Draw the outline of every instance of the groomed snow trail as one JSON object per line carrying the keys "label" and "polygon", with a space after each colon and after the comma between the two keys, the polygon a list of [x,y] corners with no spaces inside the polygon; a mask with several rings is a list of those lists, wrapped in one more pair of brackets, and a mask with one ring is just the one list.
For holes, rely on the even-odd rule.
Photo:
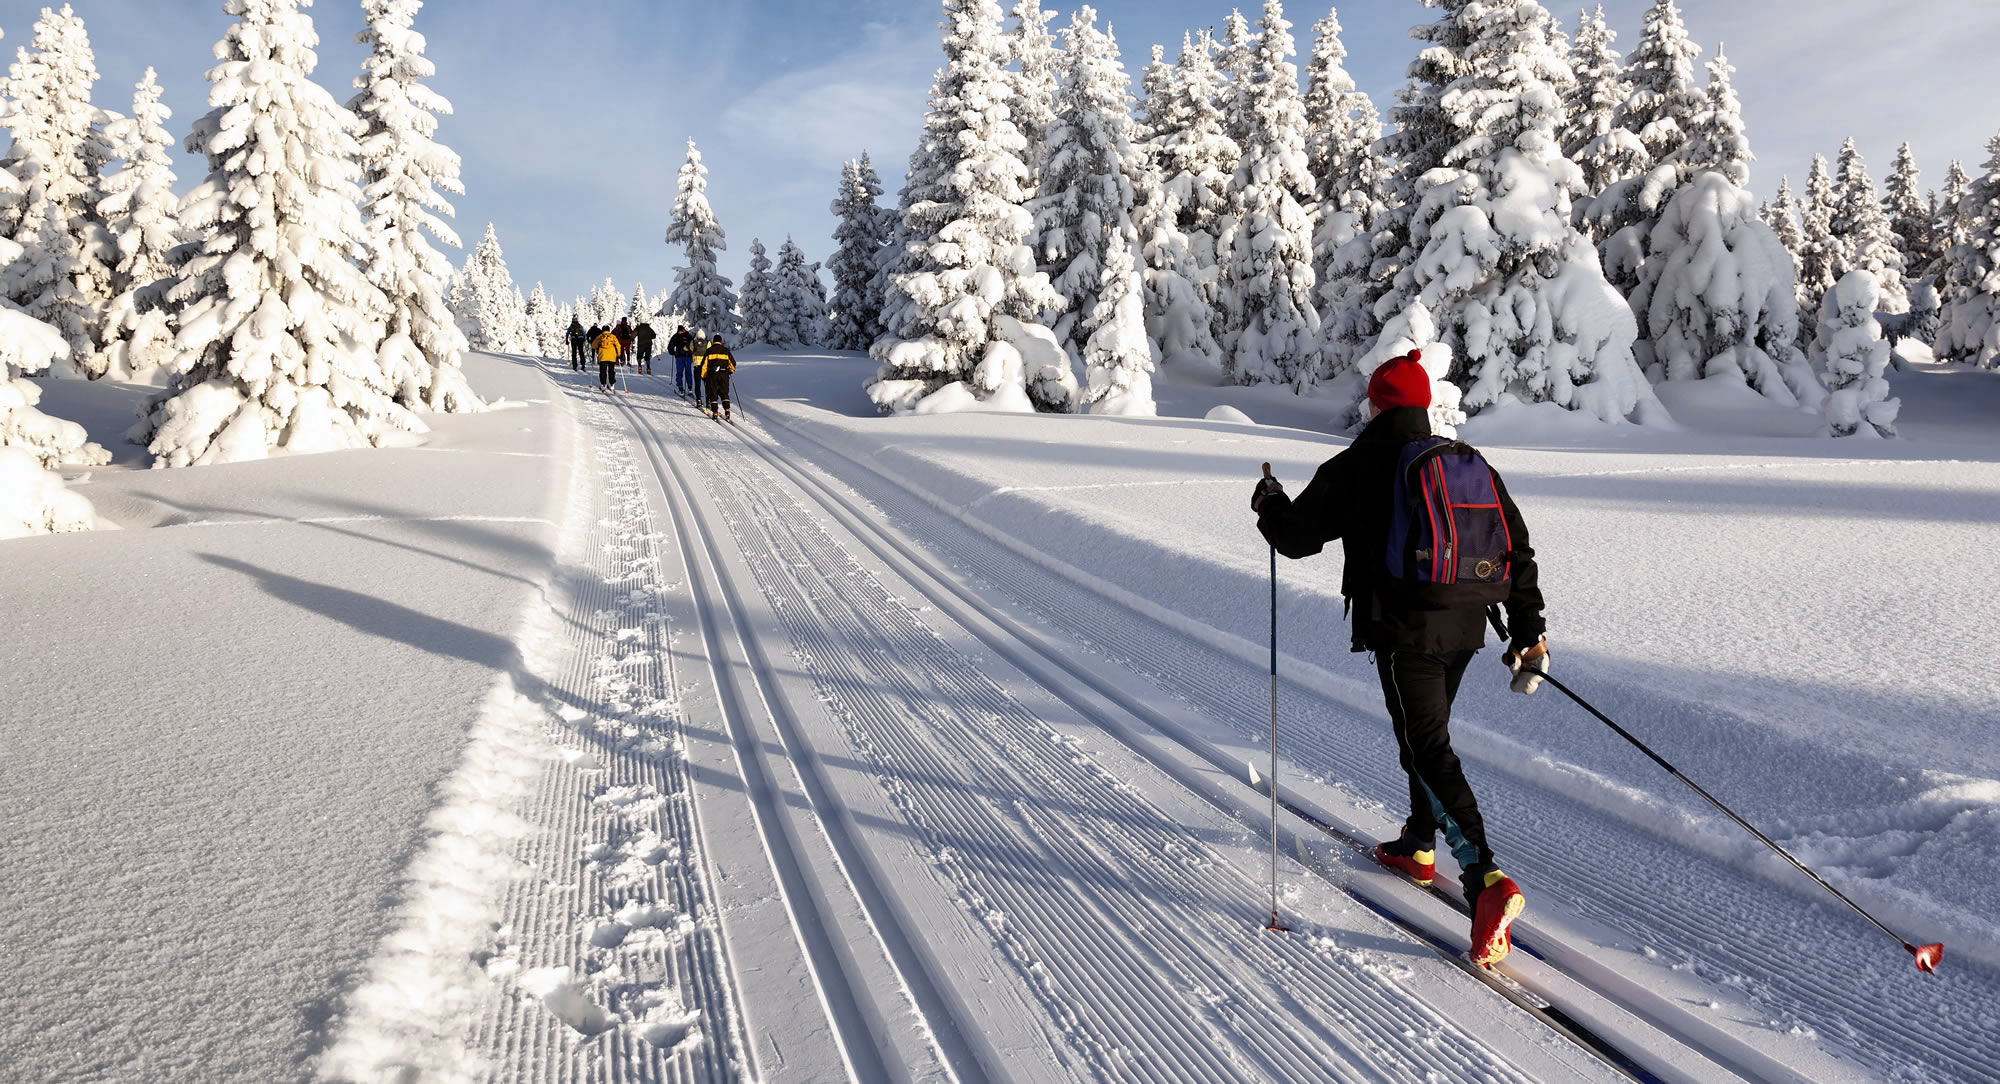
{"label": "groomed snow trail", "polygon": [[[1258,928],[1267,906],[1262,839],[1186,790],[933,609],[906,579],[864,556],[863,547],[738,437],[667,395],[616,399],[654,471],[684,551],[724,718],[748,792],[783,789],[784,803],[759,809],[758,829],[843,1062],[759,1064],[760,1074],[865,1079],[1147,1080],[1602,1079],[1612,1074],[1597,1061],[1327,885],[1288,900],[1302,931],[1275,937]],[[764,999],[745,996],[745,1030],[758,1043]],[[742,944],[726,908],[720,923],[731,954]]]}
{"label": "groomed snow trail", "polygon": [[[1502,859],[1530,894],[1530,921],[1520,940],[1535,945],[1536,900],[1557,901],[1585,921],[1575,932],[1708,984],[1737,991],[1752,1010],[1744,1017],[1719,1004],[1683,1003],[1672,1012],[1711,1019],[1739,1038],[1760,1032],[1794,1037],[1823,1048],[1822,1061],[1800,1065],[1795,1079],[1876,1078],[1948,1081],[2000,1078],[2000,1047],[1966,1038],[1994,1034],[1993,976],[1977,963],[1960,959],[1936,976],[1916,976],[1903,954],[1834,902],[1819,900],[1787,870],[1760,877],[1622,822],[1533,780],[1533,764],[1508,766],[1503,751],[1477,758],[1513,774],[1488,773],[1479,780],[1481,803]],[[896,529],[1119,671],[1141,674],[1169,699],[1189,706],[1217,725],[1216,741],[1237,750],[1261,747],[1263,670],[1213,644],[1145,616],[954,519],[925,495],[813,435],[807,427],[773,424],[765,427],[797,461],[809,461],[878,507]],[[1404,783],[1384,717],[1328,691],[1286,679],[1279,742],[1288,768],[1390,826],[1400,821]],[[1578,727],[1595,726],[1579,712]]]}

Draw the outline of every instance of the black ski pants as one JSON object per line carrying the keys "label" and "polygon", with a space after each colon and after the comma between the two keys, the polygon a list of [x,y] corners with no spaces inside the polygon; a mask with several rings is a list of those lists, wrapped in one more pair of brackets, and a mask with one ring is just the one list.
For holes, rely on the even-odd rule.
{"label": "black ski pants", "polygon": [[571,340],[571,362],[574,370],[583,370],[585,361],[585,343],[582,339]]}
{"label": "black ski pants", "polygon": [[1467,651],[1438,655],[1404,651],[1376,652],[1376,664],[1399,749],[1400,762],[1408,778],[1411,812],[1405,831],[1421,840],[1429,840],[1441,828],[1462,869],[1493,863],[1476,800],[1449,739],[1450,711],[1463,676],[1475,652]]}
{"label": "black ski pants", "polygon": [[600,361],[600,386],[608,388],[615,386],[615,372],[617,365],[617,361]]}
{"label": "black ski pants", "polygon": [[726,372],[716,372],[706,376],[706,392],[707,408],[712,414],[719,409],[724,412],[728,412],[730,405],[730,388],[731,374]]}

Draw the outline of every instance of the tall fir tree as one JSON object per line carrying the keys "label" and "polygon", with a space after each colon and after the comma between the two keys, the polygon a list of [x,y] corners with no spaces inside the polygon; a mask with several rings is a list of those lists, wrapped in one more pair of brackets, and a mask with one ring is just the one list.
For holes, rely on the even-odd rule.
{"label": "tall fir tree", "polygon": [[1300,374],[1301,382],[1320,383],[1338,379],[1379,329],[1367,307],[1367,280],[1373,261],[1371,234],[1386,208],[1391,170],[1377,148],[1382,136],[1379,115],[1371,99],[1358,89],[1342,65],[1346,55],[1336,11],[1331,11],[1315,26],[1314,49],[1308,72],[1306,107],[1308,160],[1316,185],[1314,249],[1315,294],[1322,321],[1316,364]]}
{"label": "tall fir tree", "polygon": [[1970,241],[1973,225],[1971,208],[1965,198],[1971,187],[1971,179],[1960,161],[1952,160],[1948,167],[1943,188],[1937,199],[1931,229],[1933,258],[1925,273],[1935,281],[1941,291],[1948,291],[1950,286],[1948,271],[1954,248]]}
{"label": "tall fir tree", "polygon": [[131,115],[106,125],[106,135],[122,167],[102,181],[103,197],[96,210],[106,223],[116,254],[111,300],[101,328],[101,360],[90,367],[118,379],[150,381],[163,374],[173,357],[173,323],[163,295],[174,279],[170,254],[182,241],[171,153],[173,138],[164,125],[171,118],[153,69],[149,68],[136,88]]}
{"label": "tall fir tree", "polygon": [[1709,79],[1704,92],[1704,108],[1694,117],[1681,153],[1681,159],[1687,172],[1716,171],[1740,188],[1749,185],[1749,164],[1753,159],[1738,98],[1729,75],[1736,70],[1728,61],[1724,49],[1719,45],[1716,53],[1707,64]]}
{"label": "tall fir tree", "polygon": [[[1435,44],[1418,58],[1400,111],[1415,124],[1392,142],[1417,154],[1437,154],[1435,162],[1405,161],[1404,181],[1413,186],[1406,249],[1397,258],[1393,288],[1376,308],[1384,323],[1381,340],[1356,368],[1363,377],[1383,360],[1393,329],[1435,325],[1435,334],[1455,358],[1467,408],[1479,410],[1510,402],[1550,402],[1607,421],[1646,417],[1655,401],[1633,355],[1636,328],[1629,309],[1606,281],[1590,243],[1571,224],[1571,201],[1582,191],[1582,173],[1555,142],[1561,114],[1554,88],[1567,64],[1548,41],[1548,13],[1532,0],[1456,3],[1446,0],[1440,20],[1416,35]],[[1441,87],[1431,80],[1455,72]]]}
{"label": "tall fir tree", "polygon": [[740,335],[745,343],[769,345],[775,342],[773,338],[773,287],[771,271],[773,265],[761,240],[754,237],[749,250],[750,258],[739,300]]}
{"label": "tall fir tree", "polygon": [[502,353],[522,353],[526,347],[519,341],[521,308],[515,301],[516,290],[493,224],[488,222],[482,239],[468,256],[458,275],[461,301],[454,311],[457,324],[471,349]]}
{"label": "tall fir tree", "polygon": [[1017,0],[1011,12],[1017,23],[1007,37],[1007,60],[1014,65],[1010,109],[1015,125],[1026,144],[1024,159],[1030,171],[1026,188],[1031,193],[1039,190],[1047,136],[1056,116],[1059,73],[1064,61],[1049,27],[1055,13],[1043,10],[1038,0]]}
{"label": "tall fir tree", "polygon": [[1948,289],[1943,326],[1937,344],[1937,356],[1943,360],[1958,361],[1989,368],[2000,366],[2000,134],[1988,141],[1989,156],[1979,176],[1967,182],[1963,196],[1956,202],[1958,219],[1967,233],[1964,241],[1953,246],[1947,255],[1945,280]]}
{"label": "tall fir tree", "polygon": [[389,309],[377,362],[397,389],[397,400],[407,407],[452,412],[483,409],[484,404],[464,377],[461,358],[468,345],[441,292],[451,269],[448,259],[431,244],[430,236],[456,249],[462,242],[443,219],[456,214],[446,195],[463,195],[457,154],[436,141],[437,116],[451,114],[451,104],[421,81],[435,75],[435,65],[424,55],[426,38],[412,28],[422,0],[362,0],[365,28],[355,39],[371,49],[354,84],[360,92],[347,105],[366,125],[360,141],[367,245],[361,263],[370,282],[385,295]]}
{"label": "tall fir tree", "polygon": [[1651,158],[1637,134],[1618,124],[1617,113],[1634,91],[1627,78],[1620,55],[1614,47],[1617,35],[1606,22],[1602,6],[1580,15],[1577,33],[1572,40],[1568,59],[1574,76],[1564,97],[1565,122],[1558,135],[1564,153],[1582,169],[1584,192],[1593,195],[1644,170]]}
{"label": "tall fir tree", "polygon": [[937,72],[921,144],[904,191],[900,257],[891,276],[884,309],[885,335],[870,348],[882,367],[866,386],[874,402],[884,411],[904,411],[945,386],[960,382],[990,405],[1018,409],[1059,406],[1073,392],[1075,379],[1058,347],[1052,356],[1034,348],[1048,333],[1033,322],[1057,303],[1055,294],[1023,240],[1028,233],[1026,145],[1007,108],[1011,92],[996,0],[944,0],[946,65]]}
{"label": "tall fir tree", "polygon": [[1910,144],[1906,141],[1899,146],[1894,165],[1885,185],[1883,209],[1896,245],[1903,258],[1906,278],[1913,280],[1924,277],[1935,258],[1934,213],[1920,193],[1920,173]]}
{"label": "tall fir tree", "polygon": [[388,301],[350,258],[368,243],[360,216],[359,120],[311,80],[318,35],[295,0],[227,0],[224,11],[237,17],[214,51],[219,63],[209,71],[211,112],[196,122],[186,147],[206,155],[211,175],[182,203],[183,224],[204,238],[168,296],[180,309],[174,379],[142,425],[157,465],[178,466],[263,458],[274,448],[303,452],[383,444],[426,427],[401,403],[376,358]]}
{"label": "tall fir tree", "polygon": [[1825,374],[1828,391],[1822,409],[1834,436],[1894,437],[1900,402],[1890,396],[1890,387],[1884,375],[1892,353],[1877,316],[1885,306],[1875,274],[1860,268],[1846,273],[1824,297],[1812,354]]}
{"label": "tall fir tree", "polygon": [[[1837,269],[1843,260],[1842,245],[1832,230],[1835,207],[1835,191],[1828,163],[1824,156],[1816,154],[1812,158],[1804,196],[1799,205],[1800,235],[1797,284],[1799,311],[1802,315],[1819,313],[1822,299],[1838,278]],[[1810,341],[1812,320],[1802,320],[1802,334]]]}
{"label": "tall fir tree", "polygon": [[861,158],[843,163],[841,188],[830,209],[838,221],[835,232],[836,249],[829,262],[835,282],[827,344],[831,349],[865,351],[881,333],[881,298],[877,290],[876,274],[890,240],[889,217],[876,201],[883,189],[865,151]]}
{"label": "tall fir tree", "polygon": [[[1049,130],[1041,192],[1028,206],[1034,219],[1033,243],[1038,263],[1062,301],[1049,326],[1074,362],[1082,363],[1111,248],[1136,245],[1134,179],[1145,166],[1133,143],[1129,83],[1112,36],[1096,28],[1096,10],[1083,5],[1062,32],[1064,65],[1058,90],[1056,119]],[[1136,265],[1126,270],[1135,280],[1119,287],[1138,293]]]}
{"label": "tall fir tree", "polygon": [[594,315],[594,325],[604,328],[611,328],[624,314],[624,299],[622,293],[610,277],[606,277],[593,291],[591,298],[591,309]]}
{"label": "tall fir tree", "polygon": [[804,251],[788,235],[780,250],[777,268],[773,276],[773,341],[787,348],[809,348],[819,346],[826,331],[826,308],[823,285],[818,281],[818,265],[807,262]]}
{"label": "tall fir tree", "polygon": [[[68,344],[58,332],[0,297],[0,539],[47,533],[87,530],[95,524],[95,511],[87,499],[65,487],[57,466],[99,466],[110,460],[108,451],[90,442],[82,425],[40,412],[41,381],[32,378],[68,353]],[[19,192],[21,185],[12,170],[0,164],[0,201]],[[0,234],[0,268],[11,264],[23,254],[20,245]],[[13,101],[0,94],[0,125],[13,122]]]}
{"label": "tall fir tree", "polygon": [[[1143,162],[1134,176],[1134,223],[1139,239],[1138,271],[1141,277],[1145,327],[1154,356],[1160,364],[1219,366],[1220,354],[1213,341],[1213,312],[1198,283],[1203,270],[1197,263],[1189,235],[1181,228],[1180,192],[1168,183],[1162,159],[1162,127],[1177,132],[1182,116],[1180,70],[1165,60],[1164,49],[1156,44],[1142,76],[1143,97],[1139,105],[1141,119],[1132,132]],[[1211,243],[1208,275],[1213,275]],[[1193,44],[1184,35],[1184,51]]]}
{"label": "tall fir tree", "polygon": [[71,349],[54,367],[61,374],[101,375],[100,326],[113,289],[115,255],[97,208],[101,201],[100,178],[113,152],[101,126],[110,118],[92,105],[91,93],[98,76],[83,20],[66,3],[59,12],[44,8],[35,23],[30,46],[20,49],[5,82],[4,94],[14,102],[9,127],[14,138],[0,169],[19,179],[20,191],[0,204],[0,233],[21,246],[22,254],[0,273],[0,292],[29,315],[58,329]]}
{"label": "tall fir tree", "polygon": [[1311,205],[1315,188],[1306,155],[1305,115],[1294,56],[1294,41],[1279,0],[1266,0],[1253,49],[1254,65],[1237,98],[1249,120],[1248,135],[1230,190],[1236,218],[1221,243],[1225,378],[1237,383],[1293,383],[1309,372],[1317,352],[1320,323],[1314,299]]}
{"label": "tall fir tree", "polygon": [[633,326],[650,319],[656,306],[655,301],[646,292],[643,281],[635,282],[635,287],[627,305],[627,315]]}
{"label": "tall fir tree", "polygon": [[1176,257],[1177,273],[1190,284],[1208,311],[1209,326],[1205,332],[1183,336],[1184,345],[1203,357],[1222,328],[1220,258],[1216,244],[1233,219],[1230,209],[1230,186],[1242,149],[1229,135],[1218,98],[1226,89],[1214,61],[1214,43],[1205,31],[1197,40],[1185,38],[1163,98],[1149,96],[1146,108],[1150,151],[1174,213],[1173,230],[1179,237],[1150,241],[1149,268],[1165,257],[1167,249],[1184,244],[1186,254]]}
{"label": "tall fir tree", "polygon": [[731,280],[717,270],[717,253],[726,251],[726,237],[706,198],[707,170],[693,139],[688,140],[686,159],[678,174],[677,193],[665,238],[667,245],[681,245],[686,265],[676,270],[676,285],[667,302],[669,308],[684,314],[709,334],[736,334],[734,311],[738,302]]}
{"label": "tall fir tree", "polygon": [[1629,58],[1625,73],[1632,91],[1616,111],[1616,124],[1637,136],[1648,154],[1649,163],[1661,163],[1678,153],[1688,138],[1689,128],[1704,106],[1703,94],[1694,84],[1694,64],[1701,50],[1691,39],[1674,0],[1656,0],[1645,16],[1639,44]]}
{"label": "tall fir tree", "polygon": [[1247,145],[1254,121],[1249,104],[1248,93],[1255,76],[1257,59],[1255,41],[1248,22],[1239,9],[1233,9],[1224,21],[1223,35],[1216,52],[1216,62],[1220,74],[1226,80],[1217,87],[1216,104],[1222,112],[1226,134],[1239,146]]}
{"label": "tall fir tree", "polygon": [[1760,216],[1772,230],[1793,263],[1795,272],[1800,263],[1803,240],[1800,228],[1797,205],[1787,175],[1781,179],[1775,199],[1763,207]]}
{"label": "tall fir tree", "polygon": [[1845,141],[1838,162],[1831,231],[1840,244],[1840,258],[1835,268],[1835,278],[1844,277],[1848,271],[1866,270],[1875,277],[1883,313],[1899,314],[1909,312],[1909,298],[1903,275],[1903,260],[1868,168],[1852,137]]}

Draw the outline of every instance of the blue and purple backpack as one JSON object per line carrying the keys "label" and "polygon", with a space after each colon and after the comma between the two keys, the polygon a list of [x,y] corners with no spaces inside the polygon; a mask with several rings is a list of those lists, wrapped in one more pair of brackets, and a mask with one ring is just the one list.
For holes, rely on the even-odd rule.
{"label": "blue and purple backpack", "polygon": [[1512,542],[1493,471],[1475,447],[1435,435],[1407,443],[1398,456],[1386,557],[1392,596],[1417,609],[1438,610],[1488,607],[1505,601],[1512,590]]}

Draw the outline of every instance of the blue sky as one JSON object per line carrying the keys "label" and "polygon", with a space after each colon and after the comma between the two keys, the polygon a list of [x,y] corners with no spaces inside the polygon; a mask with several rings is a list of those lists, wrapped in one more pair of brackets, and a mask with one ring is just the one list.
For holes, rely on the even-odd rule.
{"label": "blue sky", "polygon": [[[773,250],[791,232],[815,261],[827,258],[833,221],[828,211],[842,159],[870,150],[893,201],[940,54],[934,0],[603,0],[566,4],[535,0],[432,0],[418,18],[439,73],[432,84],[458,107],[440,137],[463,156],[467,195],[457,201],[459,229],[469,243],[493,220],[517,281],[568,298],[608,275],[628,294],[635,279],[656,293],[669,284],[678,254],[661,241],[685,141],[696,139],[710,169],[710,197],[731,243],[723,268],[739,280],[753,235]],[[1929,186],[1955,156],[1975,168],[2000,120],[1982,78],[2000,49],[2000,5],[1988,0],[1908,0],[1892,6],[1879,0],[1683,0],[1683,12],[1706,57],[1726,41],[1756,154],[1753,187],[1768,197],[1782,172],[1801,182],[1811,153],[1833,154],[1851,133],[1879,179],[1903,139],[1912,141]],[[204,107],[212,48],[229,22],[218,0],[70,0],[89,27],[101,77],[97,101],[122,112],[144,67],[157,67],[179,135]],[[1406,31],[1429,16],[1417,0],[1358,0],[1340,7],[1351,72],[1385,110],[1415,50]],[[1098,12],[1113,25],[1134,79],[1155,41],[1176,49],[1183,30],[1218,25],[1230,8],[1223,0],[1105,0]],[[321,0],[311,8],[321,35],[317,79],[345,101],[363,51],[351,42],[361,18],[354,0]],[[40,2],[0,0],[6,46],[26,45]],[[1606,0],[1605,8],[1628,53],[1649,0]],[[1302,52],[1325,4],[1288,6]],[[206,167],[182,156],[183,189]],[[1576,20],[1572,5],[1550,8],[1567,28]]]}

